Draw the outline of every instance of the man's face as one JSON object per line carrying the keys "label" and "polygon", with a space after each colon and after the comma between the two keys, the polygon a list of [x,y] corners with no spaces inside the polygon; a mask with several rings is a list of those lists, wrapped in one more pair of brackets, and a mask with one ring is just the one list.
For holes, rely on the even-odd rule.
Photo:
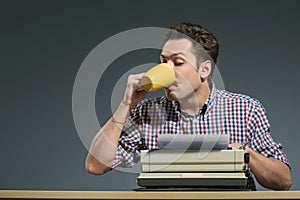
{"label": "man's face", "polygon": [[167,63],[173,66],[175,72],[176,80],[172,85],[165,89],[166,96],[170,100],[182,100],[189,97],[194,94],[194,91],[198,91],[201,86],[201,80],[200,75],[197,69],[197,61],[196,57],[192,52],[192,43],[187,39],[179,39],[177,40],[168,40],[165,44],[162,50],[161,54],[160,59],[162,63]]}

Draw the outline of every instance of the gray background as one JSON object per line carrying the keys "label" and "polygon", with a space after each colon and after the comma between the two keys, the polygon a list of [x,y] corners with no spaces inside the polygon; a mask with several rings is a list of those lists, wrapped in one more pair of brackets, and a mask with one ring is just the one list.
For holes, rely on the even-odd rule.
{"label": "gray background", "polygon": [[[0,110],[1,114],[0,139],[0,189],[45,189],[68,190],[130,190],[136,187],[135,179],[137,175],[114,170],[102,176],[89,175],[85,170],[84,163],[87,151],[81,142],[75,128],[72,115],[72,90],[77,71],[84,59],[93,48],[110,36],[129,29],[148,26],[165,27],[183,21],[198,23],[208,28],[217,35],[221,46],[218,66],[221,73],[227,90],[248,94],[260,100],[266,108],[272,125],[272,134],[274,139],[282,143],[292,166],[293,185],[291,190],[300,190],[300,171],[298,122],[299,104],[299,54],[300,48],[299,1],[180,1],[46,1],[42,1],[0,1],[0,62],[1,70],[0,77],[1,99]],[[152,50],[140,50],[120,57],[111,65],[99,83],[96,97],[99,120],[101,124],[111,115],[110,98],[113,86],[121,75],[132,66],[157,61],[159,52]]]}

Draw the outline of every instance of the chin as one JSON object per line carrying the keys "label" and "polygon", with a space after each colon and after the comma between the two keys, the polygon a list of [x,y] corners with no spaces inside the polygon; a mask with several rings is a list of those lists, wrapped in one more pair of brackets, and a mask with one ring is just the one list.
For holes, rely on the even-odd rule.
{"label": "chin", "polygon": [[167,99],[173,101],[178,101],[178,98],[177,98],[175,93],[171,91],[167,91],[166,94]]}

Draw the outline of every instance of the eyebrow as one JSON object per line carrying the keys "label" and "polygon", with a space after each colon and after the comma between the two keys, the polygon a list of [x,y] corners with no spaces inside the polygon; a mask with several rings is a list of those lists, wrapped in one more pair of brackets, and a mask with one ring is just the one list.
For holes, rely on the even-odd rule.
{"label": "eyebrow", "polygon": [[159,55],[163,58],[172,58],[178,55],[183,55],[185,57],[187,56],[183,53],[181,52],[177,52],[179,53],[173,53],[173,54],[169,56],[161,55],[163,54]]}

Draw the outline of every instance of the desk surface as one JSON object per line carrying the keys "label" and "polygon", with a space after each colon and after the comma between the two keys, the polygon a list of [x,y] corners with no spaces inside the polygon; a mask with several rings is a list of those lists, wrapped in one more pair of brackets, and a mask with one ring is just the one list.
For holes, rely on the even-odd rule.
{"label": "desk surface", "polygon": [[242,192],[238,191],[230,192],[192,192],[146,192],[122,191],[53,191],[19,190],[0,190],[0,199],[123,199],[121,200],[128,199],[300,199],[300,191],[252,191]]}

